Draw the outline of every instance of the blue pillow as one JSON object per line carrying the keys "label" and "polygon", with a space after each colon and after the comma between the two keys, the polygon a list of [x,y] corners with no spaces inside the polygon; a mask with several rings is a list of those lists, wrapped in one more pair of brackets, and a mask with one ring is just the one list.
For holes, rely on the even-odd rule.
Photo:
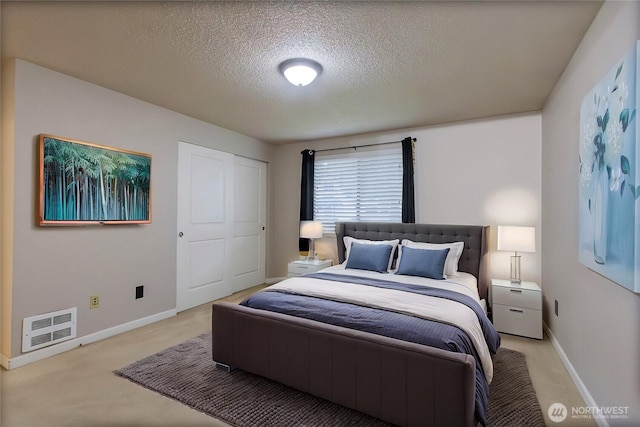
{"label": "blue pillow", "polygon": [[387,272],[389,261],[393,247],[392,245],[380,244],[364,244],[353,242],[351,245],[349,256],[347,261],[346,268],[351,269],[369,270],[383,273]]}
{"label": "blue pillow", "polygon": [[402,253],[396,274],[417,276],[440,280],[445,279],[444,272],[445,263],[449,248],[438,250],[419,249],[402,246]]}

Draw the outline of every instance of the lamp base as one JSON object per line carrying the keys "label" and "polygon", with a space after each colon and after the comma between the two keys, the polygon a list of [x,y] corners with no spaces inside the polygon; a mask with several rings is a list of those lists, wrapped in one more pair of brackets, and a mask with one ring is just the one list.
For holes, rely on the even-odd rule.
{"label": "lamp base", "polygon": [[314,239],[309,239],[309,249],[308,253],[307,260],[314,260],[315,258],[315,252],[314,243]]}
{"label": "lamp base", "polygon": [[517,255],[517,251],[515,256],[511,256],[510,273],[510,279],[511,283],[515,283],[520,284],[521,282],[521,256]]}

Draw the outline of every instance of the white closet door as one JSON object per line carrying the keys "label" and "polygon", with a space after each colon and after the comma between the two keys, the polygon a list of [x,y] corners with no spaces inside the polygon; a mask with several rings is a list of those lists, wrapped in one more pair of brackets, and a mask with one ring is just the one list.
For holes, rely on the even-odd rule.
{"label": "white closet door", "polygon": [[234,217],[234,155],[190,144],[179,142],[177,215],[178,221],[177,256],[177,310],[181,311],[234,293],[230,267],[232,256]]}
{"label": "white closet door", "polygon": [[242,157],[235,157],[235,182],[234,202],[234,235],[233,240],[232,271],[234,292],[259,284],[264,283],[265,279],[266,193],[266,163]]}

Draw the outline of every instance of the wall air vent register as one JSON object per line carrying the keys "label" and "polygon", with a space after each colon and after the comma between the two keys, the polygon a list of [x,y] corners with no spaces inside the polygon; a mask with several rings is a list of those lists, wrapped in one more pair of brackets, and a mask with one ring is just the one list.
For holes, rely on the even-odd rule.
{"label": "wall air vent register", "polygon": [[72,308],[30,317],[23,319],[22,353],[24,353],[71,339],[76,337],[77,307]]}

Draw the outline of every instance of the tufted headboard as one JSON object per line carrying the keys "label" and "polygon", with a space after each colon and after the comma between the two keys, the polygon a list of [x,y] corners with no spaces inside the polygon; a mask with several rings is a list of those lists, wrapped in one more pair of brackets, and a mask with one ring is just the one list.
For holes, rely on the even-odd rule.
{"label": "tufted headboard", "polygon": [[488,226],[466,225],[449,225],[402,223],[347,222],[336,223],[336,231],[339,263],[345,262],[345,249],[343,237],[348,236],[358,239],[377,240],[407,239],[418,242],[439,243],[450,243],[460,241],[465,243],[463,252],[459,262],[458,270],[475,275],[478,280],[478,289],[481,299],[488,300],[488,281],[486,263],[486,255],[488,247]]}

